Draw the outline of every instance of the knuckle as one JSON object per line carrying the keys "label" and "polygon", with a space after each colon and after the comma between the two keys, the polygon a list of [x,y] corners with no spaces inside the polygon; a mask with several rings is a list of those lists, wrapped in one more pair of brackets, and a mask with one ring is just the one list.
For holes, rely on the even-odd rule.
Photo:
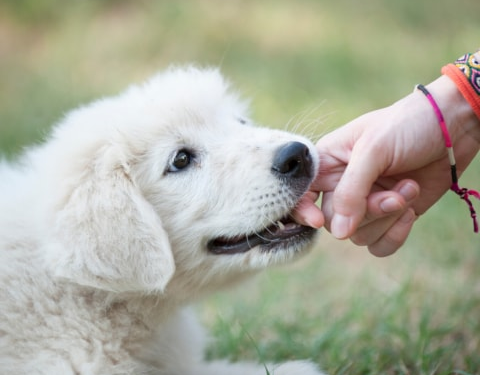
{"label": "knuckle", "polygon": [[392,254],[396,252],[405,242],[409,234],[411,229],[411,225],[402,225],[402,223],[397,222],[375,243],[369,246],[369,251],[374,255],[380,257],[384,257]]}
{"label": "knuckle", "polygon": [[361,230],[359,231],[358,231],[350,237],[351,242],[358,246],[366,246],[370,244],[372,242],[368,233],[364,233],[366,232]]}

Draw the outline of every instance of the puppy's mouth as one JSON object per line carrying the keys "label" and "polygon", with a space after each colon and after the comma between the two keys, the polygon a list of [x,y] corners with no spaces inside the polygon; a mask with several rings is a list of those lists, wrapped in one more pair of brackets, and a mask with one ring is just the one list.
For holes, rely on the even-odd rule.
{"label": "puppy's mouth", "polygon": [[298,245],[302,243],[309,242],[315,234],[316,229],[309,227],[300,225],[287,216],[278,221],[261,231],[245,235],[230,237],[218,237],[208,242],[207,247],[210,252],[214,254],[233,254],[244,253],[260,245],[263,251],[271,251],[275,249],[288,248],[294,245]]}

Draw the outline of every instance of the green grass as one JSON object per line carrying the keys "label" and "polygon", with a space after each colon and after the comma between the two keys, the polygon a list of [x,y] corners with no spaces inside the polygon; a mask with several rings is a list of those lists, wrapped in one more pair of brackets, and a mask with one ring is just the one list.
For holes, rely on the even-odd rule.
{"label": "green grass", "polygon": [[[63,116],[66,110],[98,96],[110,94],[173,63],[196,62],[203,65],[218,65],[246,97],[252,97],[252,116],[264,125],[299,130],[315,138],[366,111],[389,104],[411,91],[415,83],[426,83],[438,76],[441,65],[478,46],[478,0],[368,0],[298,0],[127,1],[7,0],[0,3],[0,151],[13,158],[24,146],[40,140],[52,124]],[[480,239],[472,233],[466,206],[450,193],[419,221],[406,245],[393,257],[377,260],[361,248],[333,239],[325,231],[313,252],[298,264],[262,273],[255,282],[215,296],[201,304],[198,312],[216,339],[207,352],[209,358],[250,359],[266,362],[310,357],[330,374],[422,374],[480,374]],[[463,185],[480,188],[478,160],[460,180]]]}
{"label": "green grass", "polygon": [[409,242],[396,256],[386,259],[371,258],[361,250],[345,243],[340,243],[324,233],[314,254],[294,266],[266,273],[259,278],[256,291],[252,286],[243,287],[233,295],[221,295],[207,302],[203,310],[205,320],[211,325],[218,342],[209,350],[212,357],[275,359],[300,358],[313,358],[332,374],[449,374],[461,371],[475,375],[480,367],[479,342],[480,323],[478,317],[480,302],[478,291],[478,268],[480,257],[474,245],[461,249],[437,246],[424,247],[415,240],[422,237],[435,237],[436,231],[421,234],[422,220]]}

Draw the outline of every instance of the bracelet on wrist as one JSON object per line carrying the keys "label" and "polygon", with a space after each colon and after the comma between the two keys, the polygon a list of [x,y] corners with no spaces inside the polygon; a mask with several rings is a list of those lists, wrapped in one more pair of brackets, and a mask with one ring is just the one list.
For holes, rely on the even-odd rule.
{"label": "bracelet on wrist", "polygon": [[473,205],[470,199],[470,195],[480,200],[480,193],[475,190],[460,187],[458,183],[458,177],[456,167],[456,163],[454,155],[452,142],[442,112],[431,94],[423,85],[419,84],[414,87],[422,92],[428,100],[434,111],[443,135],[448,154],[451,172],[451,178],[452,182],[450,188],[454,192],[463,200],[465,201],[469,209],[471,217],[473,221],[473,228],[475,233],[478,233],[479,229],[477,219],[477,215]]}

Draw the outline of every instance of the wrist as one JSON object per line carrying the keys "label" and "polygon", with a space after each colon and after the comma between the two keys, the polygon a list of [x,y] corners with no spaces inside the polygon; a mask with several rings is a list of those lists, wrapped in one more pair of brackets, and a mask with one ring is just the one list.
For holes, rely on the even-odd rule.
{"label": "wrist", "polygon": [[451,139],[457,166],[458,175],[460,176],[477,154],[480,149],[480,122],[471,106],[458,89],[455,83],[447,76],[441,76],[427,86],[441,111],[445,120],[446,126]]}
{"label": "wrist", "polygon": [[[466,168],[470,162],[477,153],[480,147],[480,128],[477,104],[478,104],[478,97],[472,95],[470,88],[466,97],[462,89],[457,86],[458,82],[450,80],[449,76],[445,76],[438,79],[431,84],[429,88],[434,89],[438,85],[442,89],[437,97],[448,100],[444,104],[446,108],[452,110],[450,117],[451,124],[449,128],[446,126],[445,117],[429,90],[421,85],[417,86],[427,98],[432,106],[445,139],[445,145],[448,151],[448,157],[450,165],[452,183],[450,189],[458,195],[468,206],[473,223],[474,232],[477,234],[479,229],[476,212],[470,197],[474,197],[480,200],[480,193],[475,190],[460,187],[458,178],[462,170]],[[459,152],[457,152],[461,164],[457,164],[453,146],[458,146]],[[450,137],[450,133],[455,131],[455,138]],[[444,96],[440,95],[443,92]]]}
{"label": "wrist", "polygon": [[458,89],[455,83],[448,76],[441,76],[427,86],[442,112],[445,119],[446,124],[454,145],[461,139],[465,137],[471,137],[473,141],[477,144],[477,152],[480,145],[480,121],[470,105]]}

